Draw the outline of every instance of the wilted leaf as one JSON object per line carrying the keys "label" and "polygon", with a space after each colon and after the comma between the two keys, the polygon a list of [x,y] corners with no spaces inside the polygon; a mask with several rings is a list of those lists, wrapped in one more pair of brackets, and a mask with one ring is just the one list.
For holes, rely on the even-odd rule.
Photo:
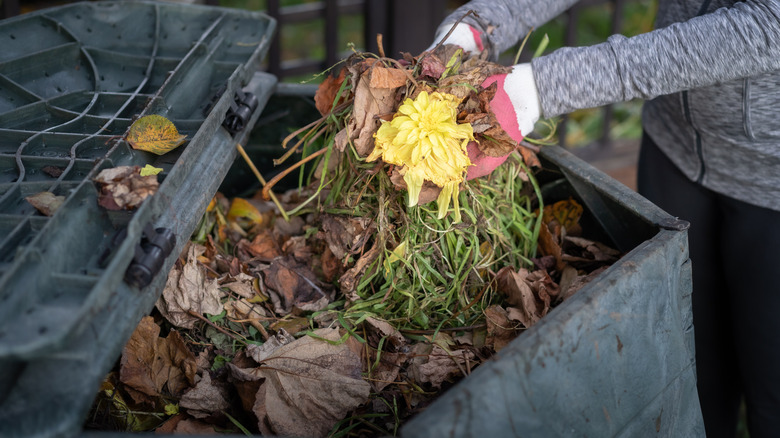
{"label": "wilted leaf", "polygon": [[564,253],[562,257],[564,261],[581,265],[586,265],[594,263],[601,264],[610,264],[618,259],[620,252],[602,243],[579,237],[571,236],[566,235],[564,239]]}
{"label": "wilted leaf", "polygon": [[554,204],[545,206],[542,221],[547,224],[555,221],[566,229],[566,236],[576,236],[581,234],[581,228],[579,222],[583,212],[583,208],[578,202],[571,198],[555,202]]}
{"label": "wilted leaf", "polygon": [[164,170],[161,168],[157,168],[148,164],[146,164],[140,171],[140,176],[156,175],[162,172]]}
{"label": "wilted leaf", "polygon": [[62,174],[64,170],[65,169],[60,167],[49,165],[42,167],[42,172],[54,178],[59,178]]}
{"label": "wilted leaf", "polygon": [[[258,427],[264,435],[304,436],[315,437],[325,436],[331,428],[349,412],[369,399],[370,385],[362,379],[360,359],[344,344],[336,345],[308,336],[277,348],[273,354],[264,360],[264,366],[251,369],[241,369],[228,363],[234,379],[246,381],[263,381],[258,390],[253,410],[258,420]],[[315,332],[316,336],[333,341],[340,339],[338,329],[320,329]]]}
{"label": "wilted leaf", "polygon": [[540,253],[545,256],[552,256],[555,260],[555,269],[559,271],[563,270],[565,266],[565,262],[563,260],[563,253],[561,247],[555,234],[550,231],[550,225],[554,226],[557,224],[542,224],[539,228],[538,244]]}
{"label": "wilted leaf", "polygon": [[163,390],[167,388],[169,395],[178,396],[185,389],[194,383],[194,378],[197,368],[194,355],[190,352],[177,332],[172,330],[167,338],[159,338],[160,328],[154,321],[152,317],[144,317],[139,324],[128,342],[124,347],[120,363],[120,379],[134,400],[140,403],[150,401],[163,394]]}
{"label": "wilted leaf", "polygon": [[484,89],[480,87],[478,92],[472,91],[468,94],[463,106],[463,110],[458,116],[459,121],[468,123],[472,125],[479,149],[486,155],[492,157],[499,157],[507,155],[517,148],[517,142],[510,137],[501,127],[490,106],[490,102],[495,95],[498,86],[494,83]]}
{"label": "wilted leaf", "polygon": [[217,435],[213,425],[192,418],[185,414],[179,414],[173,417],[172,417],[155,430],[155,434],[168,435]]}
{"label": "wilted leaf", "polygon": [[241,227],[246,229],[254,225],[262,224],[265,220],[265,218],[251,202],[242,198],[234,198],[232,202],[226,218],[230,222],[237,222]]}
{"label": "wilted leaf", "polygon": [[204,268],[197,262],[198,256],[205,252],[205,247],[190,242],[185,249],[187,259],[183,266],[179,267],[178,262],[170,272],[162,295],[155,305],[165,318],[177,327],[190,329],[194,328],[198,318],[190,315],[190,311],[201,314],[218,314],[222,312],[222,305],[220,300],[223,295],[216,279],[207,279],[204,273]]}
{"label": "wilted leaf", "polygon": [[216,413],[218,413],[230,407],[226,389],[220,385],[212,382],[209,372],[204,372],[200,380],[196,383],[195,387],[184,394],[179,401],[180,406],[188,411],[189,414],[196,418],[206,418]]}
{"label": "wilted leaf", "polygon": [[385,68],[377,65],[370,70],[370,81],[369,85],[371,88],[388,89],[395,89],[405,85],[408,79],[407,74],[403,70],[395,68]]}
{"label": "wilted leaf", "polygon": [[171,121],[164,117],[159,115],[147,115],[136,120],[131,126],[127,134],[126,141],[135,149],[141,150],[153,153],[158,155],[162,155],[174,149],[184,143],[187,135],[181,135]]}
{"label": "wilted leaf", "polygon": [[362,252],[363,248],[373,234],[376,226],[370,217],[351,217],[331,215],[323,215],[321,220],[324,237],[330,249],[338,260],[343,260],[347,255]]}
{"label": "wilted leaf", "polygon": [[244,298],[249,299],[253,298],[255,295],[254,283],[256,278],[250,275],[243,273],[239,273],[237,276],[233,277],[232,281],[228,281],[222,284],[221,287],[227,288],[238,295]]}
{"label": "wilted leaf", "polygon": [[369,79],[364,73],[358,81],[355,93],[352,115],[348,124],[349,136],[354,142],[357,153],[362,157],[369,155],[374,150],[374,141],[373,136],[380,124],[380,116],[391,114],[394,106],[397,89],[389,88],[370,88]]}
{"label": "wilted leaf", "polygon": [[[382,351],[370,350],[369,364],[372,364],[370,371],[370,382],[377,393],[395,381],[400,373],[402,366],[410,356],[407,350],[407,341],[399,331],[386,321],[369,317],[365,321],[372,345],[379,345],[381,340],[384,339]],[[360,351],[365,351],[362,344],[359,344]]]}
{"label": "wilted leaf", "polygon": [[65,201],[65,196],[57,196],[50,192],[47,191],[38,193],[37,194],[25,197],[25,200],[38,210],[42,214],[46,216],[52,216]]}
{"label": "wilted leaf", "polygon": [[275,311],[280,315],[285,315],[291,312],[294,307],[301,310],[315,311],[324,309],[333,298],[335,292],[327,285],[320,283],[309,267],[298,262],[290,256],[285,256],[273,260],[269,267],[262,270],[264,282],[268,289]]}
{"label": "wilted leaf", "polygon": [[492,347],[497,353],[517,337],[516,323],[511,321],[519,317],[524,320],[528,318],[522,313],[518,315],[516,310],[509,311],[496,304],[485,309],[485,313],[487,328],[487,335],[486,344]]}
{"label": "wilted leaf", "polygon": [[328,114],[331,110],[339,90],[344,80],[347,69],[346,68],[342,68],[337,76],[328,75],[318,87],[314,97],[315,102],[315,106],[322,115]]}
{"label": "wilted leaf", "polygon": [[264,229],[255,236],[252,241],[242,240],[239,243],[239,249],[244,250],[252,256],[257,258],[263,261],[268,262],[282,255],[282,251],[277,243],[271,230]]}
{"label": "wilted leaf", "polygon": [[551,304],[551,295],[558,295],[557,287],[553,288],[552,281],[546,273],[542,275],[532,273],[522,268],[516,272],[510,265],[498,271],[496,275],[499,292],[506,297],[507,302],[512,306],[517,308],[523,313],[520,321],[526,328],[530,327],[550,311]]}
{"label": "wilted leaf", "polygon": [[454,352],[450,352],[446,350],[439,345],[433,344],[434,345],[418,343],[415,346],[412,353],[414,357],[408,371],[414,376],[415,382],[420,383],[426,383],[435,388],[440,388],[444,382],[458,376],[463,376],[467,368],[467,362],[474,359],[474,353],[469,350],[458,350]]}
{"label": "wilted leaf", "polygon": [[378,256],[383,249],[378,244],[379,240],[377,239],[371,249],[367,251],[356,261],[355,265],[342,275],[339,279],[339,284],[342,292],[349,302],[353,302],[358,300],[361,298],[355,293],[357,286],[358,280]]}
{"label": "wilted leaf", "polygon": [[247,345],[247,354],[259,364],[263,363],[270,356],[279,348],[295,341],[295,338],[284,329],[280,329],[277,334],[269,338],[266,342],[261,345],[251,344]]}
{"label": "wilted leaf", "polygon": [[109,210],[130,210],[139,206],[146,198],[155,194],[159,186],[156,175],[140,176],[140,166],[121,166],[113,168],[105,169],[94,178],[99,190],[98,204]]}

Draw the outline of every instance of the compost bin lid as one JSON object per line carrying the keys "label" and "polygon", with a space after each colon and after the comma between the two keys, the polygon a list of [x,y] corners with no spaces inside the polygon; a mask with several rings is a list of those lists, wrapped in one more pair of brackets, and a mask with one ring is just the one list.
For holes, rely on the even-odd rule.
{"label": "compost bin lid", "polygon": [[[34,12],[0,22],[0,200],[0,360],[27,360],[49,354],[84,327],[99,305],[106,302],[121,283],[140,246],[160,238],[167,250],[174,249],[171,240],[184,242],[190,235],[176,235],[194,227],[206,207],[203,202],[170,212],[177,201],[196,193],[208,201],[223,174],[191,174],[198,160],[232,161],[230,143],[224,153],[204,157],[204,149],[217,135],[231,139],[221,126],[226,116],[236,107],[241,90],[255,76],[275,28],[274,20],[259,12],[171,3],[117,1],[80,3]],[[99,191],[93,178],[105,168],[148,165],[161,169],[158,191],[134,210],[108,210],[98,204]],[[155,114],[168,118],[187,139],[183,145],[162,156],[134,149],[123,139],[132,123],[141,116]],[[26,198],[42,193],[63,203],[54,212],[40,213]],[[173,235],[158,236],[153,224],[164,213],[174,218],[164,225]],[[276,81],[272,76],[260,87],[271,93]],[[253,110],[261,111],[255,99]]]}

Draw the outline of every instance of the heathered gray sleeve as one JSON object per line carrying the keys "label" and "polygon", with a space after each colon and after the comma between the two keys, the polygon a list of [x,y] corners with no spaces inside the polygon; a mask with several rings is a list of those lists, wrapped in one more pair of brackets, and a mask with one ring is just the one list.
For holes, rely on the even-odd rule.
{"label": "heathered gray sleeve", "polygon": [[[469,15],[463,21],[476,28],[480,29],[488,35],[490,45],[497,49],[496,56],[516,43],[522,38],[533,28],[540,26],[563,12],[578,1],[576,0],[473,0],[458,8],[446,18],[439,27],[438,31],[447,30],[470,10],[474,10],[478,14],[479,18]],[[492,27],[491,32],[487,33],[488,27]]]}
{"label": "heathered gray sleeve", "polygon": [[780,0],[747,0],[708,14],[631,38],[618,35],[612,36],[604,43],[582,48],[564,48],[531,61],[539,93],[544,117],[551,117],[580,109],[639,98],[646,99],[683,90],[711,85],[780,69]]}

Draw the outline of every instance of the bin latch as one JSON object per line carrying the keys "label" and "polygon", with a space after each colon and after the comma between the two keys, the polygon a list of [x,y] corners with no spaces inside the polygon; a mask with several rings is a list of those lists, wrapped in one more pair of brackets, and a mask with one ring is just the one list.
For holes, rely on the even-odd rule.
{"label": "bin latch", "polygon": [[234,99],[227,112],[223,125],[231,135],[235,136],[235,134],[244,130],[247,126],[252,115],[257,108],[259,103],[257,97],[252,93],[244,91],[239,89],[235,94]]}
{"label": "bin latch", "polygon": [[136,244],[134,258],[125,273],[124,279],[129,285],[141,288],[145,287],[150,284],[154,277],[158,273],[167,257],[172,251],[176,243],[176,238],[173,232],[168,228],[153,228],[149,222],[144,228],[140,244]]}

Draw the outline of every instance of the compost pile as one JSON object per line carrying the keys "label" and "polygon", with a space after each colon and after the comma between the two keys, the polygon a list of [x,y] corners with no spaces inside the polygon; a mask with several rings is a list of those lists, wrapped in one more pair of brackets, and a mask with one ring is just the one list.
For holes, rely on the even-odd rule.
{"label": "compost pile", "polygon": [[[407,56],[400,61],[370,54],[356,54],[333,70],[320,86],[315,99],[322,118],[294,132],[285,142],[287,152],[276,161],[282,164],[295,155],[297,160],[253,198],[215,197],[171,273],[154,313],[142,321],[124,349],[120,365],[105,380],[90,420],[115,421],[120,428],[174,433],[237,432],[300,436],[394,436],[405,419],[423,410],[437,395],[495,354],[618,257],[617,251],[579,236],[582,207],[571,199],[544,206],[533,171],[539,164],[532,147],[521,146],[502,131],[488,105],[496,88],[480,86],[487,77],[506,71],[505,67],[463,53],[458,47],[445,45],[418,57]],[[465,181],[472,155],[503,156],[511,153],[507,161],[488,176]],[[298,176],[299,188],[274,194],[273,185],[290,172]]]}

